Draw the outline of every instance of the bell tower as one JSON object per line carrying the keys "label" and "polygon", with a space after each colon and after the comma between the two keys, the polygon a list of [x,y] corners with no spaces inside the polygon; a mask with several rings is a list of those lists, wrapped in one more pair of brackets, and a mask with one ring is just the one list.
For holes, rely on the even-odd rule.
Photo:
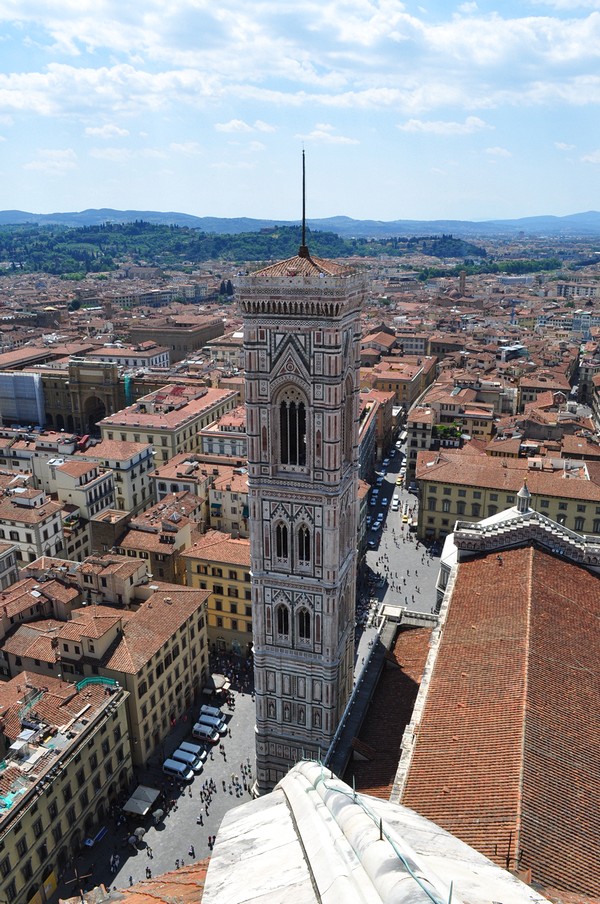
{"label": "bell tower", "polygon": [[360,312],[365,292],[365,279],[344,265],[311,256],[306,243],[304,232],[298,255],[238,279],[236,288],[244,321],[253,628],[256,704],[257,792],[269,792],[299,758],[323,756],[330,745],[353,686],[357,528],[359,363],[360,359]]}

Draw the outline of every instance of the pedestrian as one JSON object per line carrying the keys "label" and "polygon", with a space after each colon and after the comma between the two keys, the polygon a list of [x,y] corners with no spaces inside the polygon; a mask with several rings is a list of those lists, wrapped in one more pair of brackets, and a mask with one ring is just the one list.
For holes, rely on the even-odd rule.
{"label": "pedestrian", "polygon": [[180,863],[179,859],[178,857],[175,861],[176,870],[177,869],[179,869]]}
{"label": "pedestrian", "polygon": [[190,845],[190,848],[188,853],[191,858],[192,856],[192,859],[195,859],[195,850],[193,845]]}
{"label": "pedestrian", "polygon": [[129,877],[129,885],[132,886],[133,884],[133,878],[131,874]]}
{"label": "pedestrian", "polygon": [[203,818],[202,814],[199,814],[197,818],[197,824],[201,825],[202,827],[203,823]]}

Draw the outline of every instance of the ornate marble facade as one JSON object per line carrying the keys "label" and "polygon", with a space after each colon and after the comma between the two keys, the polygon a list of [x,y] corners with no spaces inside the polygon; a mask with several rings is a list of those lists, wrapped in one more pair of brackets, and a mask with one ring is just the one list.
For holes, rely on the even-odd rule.
{"label": "ornate marble facade", "polygon": [[330,744],[353,686],[358,464],[358,402],[360,350],[360,310],[365,290],[364,278],[333,262],[312,258],[304,247],[298,256],[237,280],[237,291],[244,320],[253,626],[256,701],[257,787],[260,794],[272,789],[298,759],[323,756]]}

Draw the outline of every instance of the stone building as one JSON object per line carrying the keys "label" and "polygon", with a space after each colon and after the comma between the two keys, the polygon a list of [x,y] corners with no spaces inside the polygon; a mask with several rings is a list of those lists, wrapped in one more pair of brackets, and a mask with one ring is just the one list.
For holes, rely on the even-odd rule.
{"label": "stone building", "polygon": [[351,269],[333,262],[312,257],[304,244],[297,256],[238,279],[236,287],[244,320],[245,348],[253,627],[257,718],[257,792],[269,792],[301,755],[317,758],[329,748],[349,697],[353,679],[358,467],[358,405],[360,350],[360,312],[365,292],[365,280]]}

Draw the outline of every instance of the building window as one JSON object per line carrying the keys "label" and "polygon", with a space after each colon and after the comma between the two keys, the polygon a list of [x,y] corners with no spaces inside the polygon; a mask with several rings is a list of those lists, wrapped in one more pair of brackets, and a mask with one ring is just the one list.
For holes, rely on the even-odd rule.
{"label": "building window", "polygon": [[311,637],[311,617],[309,611],[306,609],[301,609],[298,614],[298,636],[301,641],[310,641]]}
{"label": "building window", "polygon": [[309,563],[311,558],[310,541],[310,531],[306,525],[302,525],[299,529],[298,534],[298,557],[300,563]]}
{"label": "building window", "polygon": [[304,402],[286,399],[280,402],[280,458],[281,464],[298,465],[303,467],[306,463],[306,410]]}
{"label": "building window", "polygon": [[471,510],[472,517],[480,517],[481,505],[477,503],[473,503],[471,507],[472,512]]}
{"label": "building window", "polygon": [[26,852],[27,850],[27,842],[25,836],[19,840],[16,847],[17,853],[21,858]]}
{"label": "building window", "polygon": [[446,499],[445,498],[442,502],[442,511],[445,512],[449,512],[450,510],[450,500]]}
{"label": "building window", "polygon": [[457,504],[457,514],[462,515],[464,515],[466,507],[466,503],[463,501],[458,501]]}
{"label": "building window", "polygon": [[586,520],[582,517],[577,517],[575,520],[575,530],[578,531],[582,531],[584,527],[584,520]]}
{"label": "building window", "polygon": [[276,525],[276,556],[280,559],[288,559],[288,526],[281,522]]}
{"label": "building window", "polygon": [[287,637],[289,634],[289,611],[285,606],[279,605],[276,610],[276,622],[278,635]]}
{"label": "building window", "polygon": [[436,499],[432,497],[428,497],[428,510],[431,511],[435,511],[436,509]]}

